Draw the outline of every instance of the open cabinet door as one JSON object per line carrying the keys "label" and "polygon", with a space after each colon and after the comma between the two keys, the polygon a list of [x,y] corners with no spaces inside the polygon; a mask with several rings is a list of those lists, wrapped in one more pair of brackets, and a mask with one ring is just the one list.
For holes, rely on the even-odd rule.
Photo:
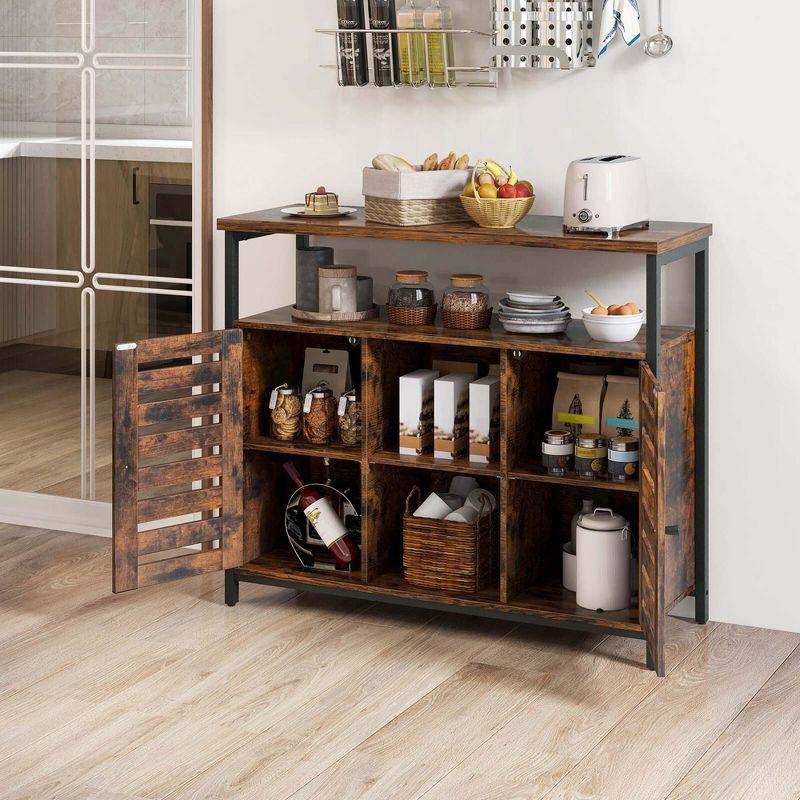
{"label": "open cabinet door", "polygon": [[113,592],[122,592],[158,583],[239,566],[243,563],[242,333],[239,329],[160,338],[116,346],[114,365],[113,404]]}
{"label": "open cabinet door", "polygon": [[665,602],[665,432],[665,396],[647,363],[642,361],[640,371],[640,479],[639,548],[640,570],[639,605],[640,620],[647,644],[648,663],[662,678],[665,674],[664,654]]}

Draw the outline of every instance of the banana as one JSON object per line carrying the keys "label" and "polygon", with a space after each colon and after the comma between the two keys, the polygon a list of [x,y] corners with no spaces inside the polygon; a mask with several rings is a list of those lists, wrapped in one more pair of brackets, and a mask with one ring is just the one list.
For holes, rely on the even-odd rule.
{"label": "banana", "polygon": [[508,177],[507,183],[513,186],[518,182],[518,178],[512,168],[505,169],[495,162],[493,161],[486,161],[486,169],[496,178],[507,175]]}
{"label": "banana", "polygon": [[509,167],[508,174],[508,184],[513,186],[518,183],[518,178],[513,169]]}

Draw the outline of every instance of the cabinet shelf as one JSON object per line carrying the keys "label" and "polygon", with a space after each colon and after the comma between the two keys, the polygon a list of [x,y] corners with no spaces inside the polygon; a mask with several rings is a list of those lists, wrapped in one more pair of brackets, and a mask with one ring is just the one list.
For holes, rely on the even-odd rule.
{"label": "cabinet shelf", "polygon": [[595,480],[586,480],[575,475],[555,476],[548,475],[541,464],[530,463],[522,467],[508,471],[508,477],[512,479],[551,484],[580,487],[589,490],[608,490],[635,493],[639,493],[639,481],[620,482],[607,479]]}
{"label": "cabinet shelf", "polygon": [[362,449],[358,447],[348,447],[340,444],[316,445],[301,441],[286,442],[265,436],[253,436],[244,441],[245,450],[324,458],[358,462],[362,461]]}
{"label": "cabinet shelf", "polygon": [[501,469],[498,463],[483,464],[470,461],[466,458],[448,459],[437,458],[429,454],[425,454],[417,456],[405,455],[390,451],[379,451],[368,456],[368,460],[372,463],[394,466],[407,467],[426,470],[431,470],[497,478],[501,478]]}

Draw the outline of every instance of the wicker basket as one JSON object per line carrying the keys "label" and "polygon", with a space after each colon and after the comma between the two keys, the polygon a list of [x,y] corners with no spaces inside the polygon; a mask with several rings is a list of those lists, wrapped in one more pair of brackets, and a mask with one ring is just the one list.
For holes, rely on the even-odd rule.
{"label": "wicker basket", "polygon": [[410,307],[396,306],[387,304],[386,308],[389,323],[398,325],[413,326],[434,324],[438,307],[438,303],[431,306]]}
{"label": "wicker basket", "polygon": [[486,159],[481,159],[474,167],[472,180],[474,197],[461,196],[460,200],[464,209],[472,220],[482,227],[504,229],[515,227],[530,211],[534,203],[535,197],[508,199],[486,199],[480,198],[477,192],[477,173],[480,168],[486,165]]}
{"label": "wicker basket", "polygon": [[421,200],[398,200],[365,196],[365,220],[398,226],[415,226],[467,221],[470,217],[458,198],[429,199]]}
{"label": "wicker basket", "polygon": [[477,312],[448,310],[443,305],[442,314],[443,324],[445,328],[466,330],[477,330],[489,328],[491,324],[493,309],[491,308]]}
{"label": "wicker basket", "polygon": [[456,594],[474,594],[497,580],[497,561],[495,556],[498,546],[499,512],[480,514],[475,522],[469,523],[427,519],[413,517],[412,503],[419,505],[421,496],[419,488],[415,486],[406,500],[406,512],[403,519],[403,557],[404,575],[409,584],[420,588],[435,589]]}

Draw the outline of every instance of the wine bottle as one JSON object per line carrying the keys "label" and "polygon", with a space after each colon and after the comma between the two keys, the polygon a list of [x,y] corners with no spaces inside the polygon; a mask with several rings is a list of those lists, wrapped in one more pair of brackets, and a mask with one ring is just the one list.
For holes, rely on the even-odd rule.
{"label": "wine bottle", "polygon": [[[340,81],[343,86],[363,86],[369,82],[367,60],[366,33],[360,33],[339,33],[338,38],[338,44],[340,67]],[[357,29],[365,29],[365,21],[362,0],[337,0],[338,26],[340,30]]]}
{"label": "wine bottle", "polygon": [[293,463],[287,461],[283,466],[300,491],[299,504],[305,515],[330,551],[341,566],[346,566],[357,563],[359,556],[359,552],[349,535],[341,518],[336,512],[329,499],[305,485]]}
{"label": "wine bottle", "polygon": [[[396,34],[380,33],[372,35],[373,47],[373,60],[374,82],[376,86],[392,86],[395,82],[399,82],[398,46]],[[395,0],[369,0],[369,23],[371,29],[376,30],[393,28],[397,27]]]}

